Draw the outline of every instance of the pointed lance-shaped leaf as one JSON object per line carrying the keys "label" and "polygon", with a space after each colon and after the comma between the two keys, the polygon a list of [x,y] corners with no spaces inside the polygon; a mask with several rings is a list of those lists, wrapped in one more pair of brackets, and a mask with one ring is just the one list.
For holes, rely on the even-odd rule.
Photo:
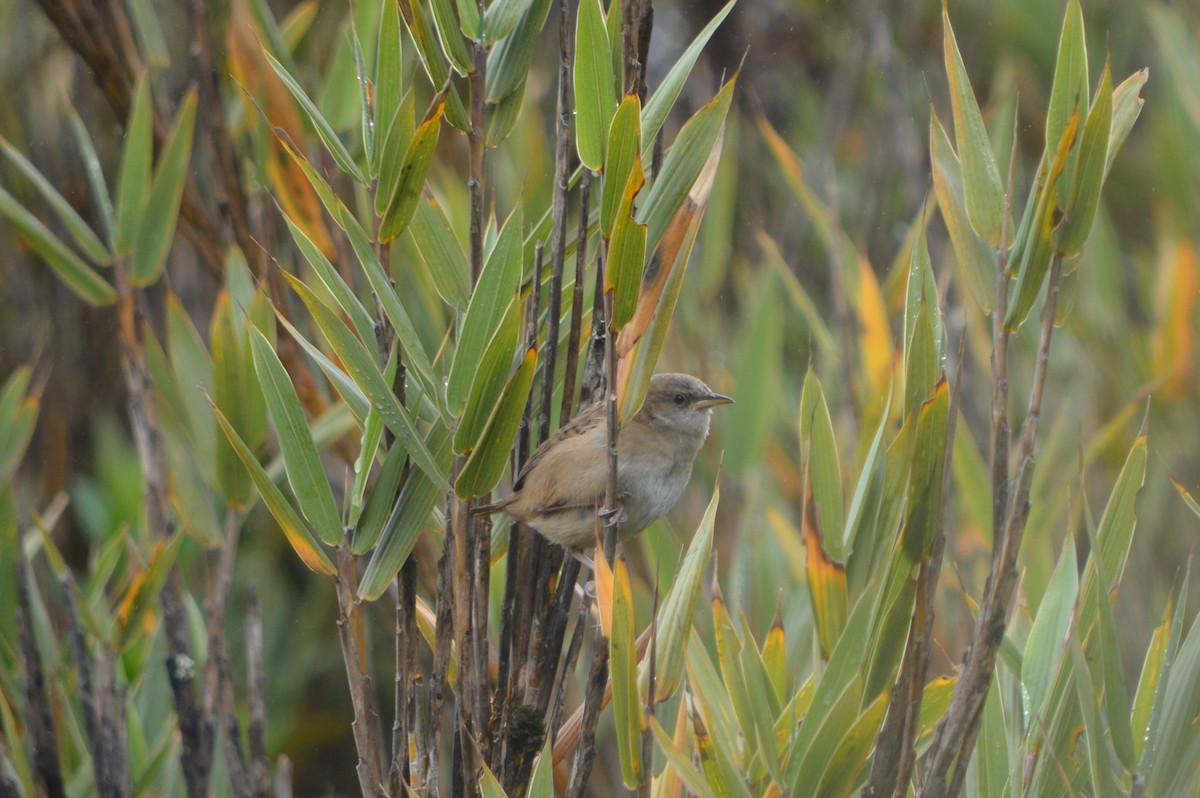
{"label": "pointed lance-shaped leaf", "polygon": [[[0,135],[0,149],[9,160],[33,185],[58,216],[70,234],[72,239],[93,263],[105,266],[111,262],[112,256],[108,249],[94,232],[67,201],[28,159],[23,156],[8,140]],[[85,140],[90,146],[90,139],[84,138],[81,143]],[[82,133],[86,138],[86,129]],[[103,180],[102,172],[99,179]]]}
{"label": "pointed lance-shaped leaf", "polygon": [[623,779],[626,787],[635,788],[646,778],[641,757],[641,735],[645,724],[637,683],[636,620],[631,586],[627,567],[623,556],[617,556],[614,570],[612,605],[612,635],[610,639],[610,665],[613,689],[614,727],[617,738]]}
{"label": "pointed lance-shaped leaf", "polygon": [[368,182],[341,140],[312,100],[292,75],[271,53],[264,50],[264,55],[271,67],[283,82],[297,103],[309,119],[317,133],[339,167],[356,181],[364,185]]}
{"label": "pointed lance-shaped leaf", "polygon": [[133,247],[130,269],[131,282],[135,285],[144,286],[155,282],[161,275],[174,238],[179,209],[186,182],[191,154],[198,94],[193,88],[186,96],[164,145]]}
{"label": "pointed lance-shaped leaf", "polygon": [[461,414],[466,406],[470,388],[478,363],[505,312],[521,278],[523,262],[522,236],[523,216],[519,205],[511,214],[501,230],[499,237],[482,270],[466,311],[446,386],[447,406],[452,414]]}
{"label": "pointed lance-shaped leaf", "polygon": [[533,0],[495,0],[486,10],[483,18],[482,31],[485,43],[491,45],[508,36],[516,27],[521,18],[531,6]]}
{"label": "pointed lance-shaped leaf", "polygon": [[604,166],[606,141],[617,103],[612,70],[611,44],[605,27],[604,16],[599,0],[581,0],[579,4],[576,29],[574,73],[574,84],[576,103],[576,143],[580,160],[589,170],[598,171]]}
{"label": "pointed lance-shaped leaf", "polygon": [[1077,110],[1081,118],[1086,118],[1088,111],[1089,82],[1086,44],[1083,19],[1079,0],[1068,0],[1059,39],[1053,84],[1047,113],[1045,147],[1048,152],[1058,145],[1073,113]]}
{"label": "pointed lance-shaped leaf", "polygon": [[629,176],[637,165],[640,170],[640,103],[635,92],[625,97],[612,120],[607,149],[601,210],[601,230],[606,239],[612,235],[613,227],[629,181]]}
{"label": "pointed lance-shaped leaf", "polygon": [[[384,142],[402,101],[404,92],[403,51],[399,12],[396,0],[381,0],[374,81],[374,112],[373,121],[377,136]],[[373,167],[373,175],[380,175],[383,152],[381,147],[375,151],[376,158]]]}
{"label": "pointed lance-shaped leaf", "polygon": [[614,299],[610,328],[618,332],[635,315],[645,259],[647,230],[645,225],[637,223],[633,217],[633,202],[645,182],[639,157],[629,175],[616,216],[605,271],[605,290],[613,292]]}
{"label": "pointed lance-shaped leaf", "polygon": [[1072,257],[1080,252],[1088,235],[1099,204],[1100,193],[1104,180],[1113,113],[1111,73],[1110,66],[1106,63],[1100,85],[1081,134],[1078,159],[1075,164],[1058,250],[1064,257]]}
{"label": "pointed lance-shaped leaf", "polygon": [[512,299],[482,356],[477,362],[465,408],[454,436],[454,451],[459,454],[469,454],[479,440],[509,378],[520,342],[522,305],[519,292]]}
{"label": "pointed lance-shaped leaf", "polygon": [[251,329],[250,337],[254,363],[275,428],[290,485],[302,512],[326,543],[336,545],[342,541],[342,525],[331,488],[298,397],[287,373],[269,341],[257,329]]}
{"label": "pointed lance-shaped leaf", "polygon": [[843,511],[843,490],[840,465],[831,417],[820,382],[810,366],[803,383],[799,420],[801,452],[807,452],[807,462],[802,468],[808,474],[814,507],[817,531],[824,549],[836,562],[845,563],[848,553],[842,549],[844,516]]}
{"label": "pointed lance-shaped leaf", "polygon": [[113,287],[5,190],[0,187],[0,214],[7,218],[22,234],[37,253],[52,269],[59,278],[78,296],[90,305],[97,306],[110,304],[116,301],[117,295]]}
{"label": "pointed lance-shaped leaf", "polygon": [[943,10],[945,68],[949,80],[956,141],[961,161],[966,210],[973,228],[991,246],[999,245],[1005,210],[1003,187],[994,153],[952,29],[947,8],[944,3]]}
{"label": "pointed lance-shaped leaf", "polygon": [[552,4],[551,0],[533,0],[511,33],[491,48],[488,57],[485,85],[485,95],[489,103],[501,103],[524,86],[536,47],[538,38],[543,28]]}
{"label": "pointed lance-shaped leaf", "polygon": [[402,168],[416,128],[415,111],[415,92],[409,90],[405,95],[389,123],[385,123],[384,134],[379,151],[379,167],[374,202],[375,214],[381,217],[385,215],[400,184]]}
{"label": "pointed lance-shaped leaf", "polygon": [[143,74],[139,79],[134,89],[130,115],[126,124],[126,132],[117,187],[117,219],[115,253],[119,256],[130,254],[137,235],[150,190],[152,155],[153,144],[152,139],[153,125],[150,92],[147,75]]}
{"label": "pointed lance-shaped leaf", "polygon": [[385,243],[394,240],[408,225],[412,218],[424,187],[426,177],[434,150],[438,140],[445,103],[445,96],[440,94],[430,112],[414,134],[406,151],[398,182],[379,230],[379,239]]}
{"label": "pointed lance-shaped leaf", "polygon": [[437,484],[445,484],[444,472],[429,452],[409,413],[399,402],[384,377],[376,360],[335,313],[328,308],[297,278],[285,273],[285,278],[303,301],[335,353],[345,365],[352,379],[382,418],[389,429],[401,440],[412,456],[415,464]]}
{"label": "pointed lance-shaped leaf", "polygon": [[537,365],[537,349],[530,346],[520,366],[510,380],[500,400],[496,405],[478,444],[464,465],[463,469],[455,483],[455,492],[460,498],[468,499],[483,495],[496,485],[508,461],[508,457],[519,426]]}
{"label": "pointed lance-shaped leaf", "polygon": [[[431,0],[430,5],[434,22],[442,49],[451,65],[460,75],[465,76],[471,73],[472,69],[471,57],[461,31],[454,7],[454,0]],[[474,22],[478,26],[478,18]]]}
{"label": "pointed lance-shaped leaf", "polygon": [[336,575],[336,569],[297,511],[270,479],[260,464],[238,434],[236,430],[214,403],[213,410],[219,425],[262,497],[265,504],[275,518],[290,544],[307,567],[319,574],[332,577]]}
{"label": "pointed lance-shaped leaf", "polygon": [[1140,95],[1141,88],[1146,84],[1150,70],[1143,68],[1122,82],[1113,92],[1113,114],[1105,165],[1105,177],[1110,170],[1116,154],[1120,150],[1139,115],[1144,102]]}

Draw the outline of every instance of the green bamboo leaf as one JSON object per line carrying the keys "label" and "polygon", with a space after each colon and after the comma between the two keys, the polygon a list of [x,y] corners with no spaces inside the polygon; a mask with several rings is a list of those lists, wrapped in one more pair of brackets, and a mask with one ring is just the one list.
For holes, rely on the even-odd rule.
{"label": "green bamboo leaf", "polygon": [[504,38],[489,51],[485,84],[485,95],[489,103],[500,103],[524,86],[536,47],[538,37],[544,27],[551,5],[551,0],[533,0],[510,35]]}
{"label": "green bamboo leaf", "polygon": [[290,378],[268,340],[258,330],[251,330],[250,335],[254,363],[272,419],[286,468],[288,479],[301,511],[326,543],[337,546],[342,540],[342,526],[334,496],[314,442],[303,410]]}
{"label": "green bamboo leaf", "polygon": [[967,216],[960,163],[936,114],[931,107],[930,145],[935,193],[940,211],[945,222],[963,279],[976,303],[985,312],[990,312],[994,302],[994,287],[996,260],[992,250],[973,228]]}
{"label": "green bamboo leaf", "polygon": [[439,485],[445,484],[445,477],[419,435],[409,414],[399,402],[384,378],[378,364],[365,347],[333,312],[324,306],[316,296],[299,280],[285,273],[285,278],[300,297],[340,360],[346,365],[352,378],[392,432],[401,440],[414,459],[415,464]]}
{"label": "green bamboo leaf", "polygon": [[476,365],[465,408],[454,437],[454,452],[461,454],[469,454],[480,439],[497,402],[500,398],[511,374],[520,343],[521,323],[521,303],[519,292],[511,301],[490,341]]}
{"label": "green bamboo leaf", "polygon": [[[247,437],[250,425],[247,370],[250,365],[245,362],[241,336],[236,324],[230,294],[223,290],[216,301],[211,325],[210,344],[213,362],[213,402],[241,439]],[[245,508],[252,500],[252,487],[247,470],[240,465],[236,445],[217,436],[216,458],[218,482],[226,502],[234,508]]]}
{"label": "green bamboo leaf", "polygon": [[493,148],[499,146],[512,132],[515,128],[523,106],[525,91],[525,83],[521,83],[516,90],[497,103],[486,120],[485,127],[486,147]]}
{"label": "green bamboo leaf", "polygon": [[527,794],[531,798],[554,798],[554,789],[552,769],[552,751],[550,739],[548,735],[546,741],[534,765]]}
{"label": "green bamboo leaf", "polygon": [[1160,694],[1159,688],[1168,646],[1172,612],[1172,601],[1167,601],[1162,622],[1154,631],[1146,651],[1133,703],[1130,722],[1134,745],[1134,751],[1139,763],[1144,761],[1145,748],[1149,735],[1150,720],[1156,696]]}
{"label": "green bamboo leaf", "polygon": [[[351,495],[349,516],[345,525],[353,531],[356,540],[359,536],[359,523],[363,510],[363,502],[367,485],[378,454],[382,458],[379,448],[383,435],[384,426],[379,414],[372,409],[368,413],[361,437],[359,453],[354,462],[354,481]],[[393,385],[398,365],[397,349],[393,346],[383,373],[386,381]],[[382,525],[383,517],[380,513],[376,532]],[[391,449],[403,449],[394,445]],[[396,486],[391,486],[393,494]]]}
{"label": "green bamboo leaf", "polygon": [[1196,616],[1171,666],[1163,697],[1163,706],[1150,761],[1145,764],[1147,795],[1190,795],[1189,783],[1194,782],[1197,765],[1194,720],[1200,708],[1200,618]]}
{"label": "green bamboo leaf", "polygon": [[[378,475],[357,518],[352,517],[353,529],[352,552],[359,556],[373,549],[383,531],[385,522],[397,497],[407,457],[404,447],[393,442],[385,457]],[[378,449],[379,439],[375,437],[376,431],[382,432],[382,423],[377,414],[371,411],[363,438],[368,446],[373,439]],[[365,457],[361,472],[366,475],[362,481],[365,488],[371,469]],[[372,454],[371,463],[376,458]]]}
{"label": "green bamboo leaf", "polygon": [[16,370],[5,383],[0,396],[0,484],[6,483],[10,479],[24,455],[35,428],[39,410],[39,399],[35,396],[26,396],[25,392],[29,382],[30,370],[23,367]]}
{"label": "green bamboo leaf", "polygon": [[638,212],[638,221],[647,225],[647,251],[654,251],[671,220],[704,169],[720,139],[736,81],[736,77],[726,83],[714,98],[685,123],[664,160],[662,168]]}
{"label": "green bamboo leaf", "polygon": [[605,292],[613,292],[613,308],[610,326],[613,330],[620,330],[631,320],[637,307],[646,257],[647,226],[635,222],[633,204],[645,181],[639,158],[630,173],[617,211],[605,269]]}
{"label": "green bamboo leaf", "polygon": [[466,38],[472,41],[480,39],[483,33],[483,26],[480,16],[480,9],[474,0],[457,0],[457,6],[461,31]]}
{"label": "green bamboo leaf", "polygon": [[966,210],[973,228],[991,247],[999,246],[1005,210],[1003,186],[994,153],[952,29],[947,7],[943,4],[944,46],[944,60],[950,87],[956,142],[961,161]]}
{"label": "green bamboo leaf", "polygon": [[863,777],[869,761],[868,757],[884,719],[888,704],[888,692],[882,692],[864,708],[852,725],[848,728],[829,760],[821,776],[814,794],[824,796],[848,796]]}
{"label": "green bamboo leaf", "polygon": [[642,151],[647,151],[660,131],[667,116],[677,99],[701,52],[713,34],[732,10],[738,0],[730,0],[697,35],[676,61],[653,94],[648,99],[642,114]]}
{"label": "green bamboo leaf", "polygon": [[455,492],[460,498],[469,499],[486,494],[496,485],[508,461],[508,457],[519,426],[537,365],[537,350],[532,346],[526,353],[520,366],[509,382],[500,400],[496,405],[475,449],[467,460],[454,486]]}
{"label": "green bamboo leaf", "polygon": [[373,117],[371,96],[373,83],[369,74],[361,42],[355,25],[351,23],[349,35],[355,67],[356,79],[359,89],[359,113],[364,152],[368,172],[372,171],[376,160],[376,151],[377,127]]}
{"label": "green bamboo leaf", "polygon": [[1086,117],[1088,110],[1089,83],[1086,45],[1082,12],[1078,0],[1068,0],[1061,30],[1057,53],[1055,71],[1050,100],[1047,112],[1045,148],[1049,152],[1059,144],[1077,106],[1081,118]]}
{"label": "green bamboo leaf", "polygon": [[912,339],[917,314],[923,308],[928,315],[938,363],[943,363],[945,356],[945,334],[935,278],[933,272],[924,231],[924,225],[919,222],[911,253],[906,284],[904,326],[904,339],[906,343]]}
{"label": "green bamboo leaf", "polygon": [[771,777],[778,783],[783,781],[782,764],[778,742],[774,733],[774,721],[780,715],[782,708],[776,697],[765,667],[749,631],[750,626],[744,612],[739,609],[739,617],[742,629],[747,630],[747,640],[741,651],[740,665],[753,720],[757,728],[758,751]]}
{"label": "green bamboo leaf", "polygon": [[203,391],[215,392],[212,358],[204,342],[175,292],[167,291],[166,307],[167,350],[180,388],[180,396],[187,409],[186,420],[188,424],[195,455],[210,485],[217,485],[217,436],[213,435],[215,421]]}
{"label": "green bamboo leaf", "polygon": [[[747,644],[742,640],[730,615],[717,583],[714,580],[712,605],[713,621],[713,633],[723,690],[727,693],[742,741],[743,761],[748,762],[756,757],[761,747],[771,743],[774,736],[773,731],[764,741],[760,734],[760,726],[756,720],[744,674],[740,664],[743,650]],[[716,728],[710,732],[720,741],[725,742],[725,736]],[[711,697],[713,687],[705,692]],[[710,702],[704,701],[705,707],[711,707]]]}
{"label": "green bamboo leaf", "polygon": [[134,28],[141,53],[145,63],[149,66],[160,68],[170,66],[170,54],[159,19],[150,0],[126,0],[125,4]]}
{"label": "green bamboo leaf", "polygon": [[238,434],[235,428],[214,403],[213,411],[219,425],[262,497],[265,504],[279,524],[287,539],[304,564],[316,573],[332,577],[336,575],[336,569],[297,511],[270,479],[260,464]]}
{"label": "green bamboo leaf", "polygon": [[374,201],[375,214],[381,217],[386,214],[389,206],[399,187],[406,154],[411,143],[416,125],[415,120],[415,93],[409,90],[387,126],[380,152],[380,165]]}
{"label": "green bamboo leaf", "polygon": [[1102,573],[1117,581],[1121,579],[1129,552],[1136,523],[1135,506],[1137,496],[1144,483],[1147,461],[1147,439],[1145,434],[1139,434],[1129,453],[1118,477],[1097,528],[1097,536],[1103,561]]}
{"label": "green bamboo leaf", "polygon": [[1074,166],[1073,181],[1068,194],[1068,204],[1065,212],[1066,216],[1057,251],[1067,257],[1078,255],[1089,233],[1099,204],[1100,191],[1104,182],[1112,120],[1113,98],[1110,66],[1106,63],[1100,85],[1081,134],[1078,159]]}
{"label": "green bamboo leaf", "polygon": [[936,384],[942,373],[933,336],[931,315],[925,305],[920,303],[913,324],[912,338],[905,343],[904,357],[905,365],[904,408],[905,417],[918,413],[922,405],[933,393]]}
{"label": "green bamboo leaf", "polygon": [[945,462],[946,438],[948,433],[949,407],[949,393],[946,380],[943,375],[938,381],[932,396],[920,406],[915,435],[911,476],[909,484],[907,518],[901,536],[911,563],[924,562],[928,557],[941,512],[941,488]]}
{"label": "green bamboo leaf", "polygon": [[1070,636],[1069,652],[1076,690],[1076,697],[1082,718],[1088,753],[1088,770],[1093,791],[1097,798],[1111,798],[1121,794],[1109,764],[1109,755],[1106,741],[1107,733],[1097,707],[1095,688],[1079,640],[1078,630],[1074,630]]}
{"label": "green bamboo leaf", "polygon": [[449,80],[449,71],[431,25],[419,0],[397,0],[405,26],[413,40],[422,64],[433,86],[440,90]]}
{"label": "green bamboo leaf", "polygon": [[[339,222],[345,231],[364,271],[373,292],[404,348],[406,368],[425,394],[433,401],[440,402],[440,385],[433,375],[432,366],[423,344],[392,282],[385,272],[371,241],[348,209],[342,207]],[[367,339],[367,350],[375,352],[374,335]]]}
{"label": "green bamboo leaf", "polygon": [[612,71],[612,51],[605,25],[604,16],[599,0],[581,0],[578,9],[575,46],[574,83],[576,102],[576,142],[580,160],[589,170],[598,171],[604,166],[607,136],[617,104]]}
{"label": "green bamboo leaf", "polygon": [[445,103],[443,98],[439,98],[435,103],[432,111],[414,133],[406,151],[394,194],[390,200],[379,231],[380,241],[391,242],[407,227],[415,212],[422,193],[433,152],[438,140]]}
{"label": "green bamboo leaf", "polygon": [[[656,624],[658,638],[655,689],[656,700],[661,702],[674,694],[682,679],[685,655],[685,642],[688,638],[705,571],[710,560],[716,512],[720,496],[719,479],[705,513],[690,542],[671,588],[661,606]],[[642,696],[648,696],[648,682],[649,674],[647,660],[643,660],[639,678],[639,689]]]}
{"label": "green bamboo leaf", "polygon": [[716,798],[704,776],[697,770],[690,753],[679,749],[671,738],[662,727],[656,716],[649,717],[651,728],[660,753],[664,755],[669,765],[691,792],[702,798]]}
{"label": "green bamboo leaf", "polygon": [[116,196],[116,239],[114,245],[115,254],[119,256],[128,255],[132,250],[147,202],[151,184],[152,142],[153,123],[150,92],[148,79],[144,73],[139,79],[134,89],[130,115],[126,125],[126,132]]}
{"label": "green bamboo leaf", "polygon": [[457,309],[464,305],[470,295],[469,265],[459,240],[437,200],[431,195],[426,195],[419,203],[408,229],[415,248],[423,259],[433,279],[435,287],[442,299],[451,307]]}
{"label": "green bamboo leaf", "polygon": [[0,214],[7,218],[27,240],[34,250],[69,288],[88,304],[95,306],[107,305],[116,301],[117,295],[112,286],[70,249],[43,224],[23,207],[4,189],[0,188]]}
{"label": "green bamboo leaf", "polygon": [[612,636],[609,642],[610,652],[610,668],[613,690],[614,727],[617,738],[623,779],[626,786],[634,790],[645,778],[641,756],[641,733],[645,722],[637,686],[636,619],[628,571],[624,558],[618,556],[613,573],[612,618]]}
{"label": "green bamboo leaf", "polygon": [[1113,114],[1104,172],[1106,179],[1115,157],[1122,147],[1145,102],[1140,96],[1140,91],[1147,82],[1150,70],[1143,68],[1122,82],[1113,92]]}
{"label": "green bamboo leaf", "polygon": [[482,26],[484,42],[489,46],[506,37],[514,30],[517,24],[532,4],[532,0],[495,0],[486,10]]}
{"label": "green bamboo leaf", "polygon": [[716,744],[698,710],[694,706],[691,712],[697,752],[705,780],[715,795],[731,798],[750,798],[751,794],[741,774],[734,765],[726,749],[722,746]]}
{"label": "green bamboo leaf", "polygon": [[360,339],[373,342],[375,321],[337,271],[320,250],[286,212],[280,210],[294,241],[322,284],[336,303],[338,308],[349,317]]}
{"label": "green bamboo leaf", "polygon": [[781,702],[787,695],[788,672],[787,667],[787,642],[782,619],[782,606],[777,602],[776,615],[764,641],[760,654],[776,699]]}
{"label": "green bamboo leaf", "polygon": [[340,368],[331,361],[323,352],[310,342],[285,318],[277,312],[277,319],[304,351],[319,367],[327,377],[360,425],[364,427],[372,410],[370,402],[359,386]]}
{"label": "green bamboo leaf", "polygon": [[1113,748],[1122,764],[1131,772],[1137,767],[1137,757],[1134,748],[1128,698],[1115,618],[1108,591],[1113,584],[1110,575],[1103,570],[1103,558],[1096,555],[1101,549],[1099,542],[1089,522],[1087,527],[1091,537],[1092,552],[1089,559],[1096,570],[1096,576],[1100,589],[1084,591],[1084,600],[1091,602],[1099,622],[1095,642],[1098,646],[1098,658],[1095,663],[1100,673],[1106,717]]}
{"label": "green bamboo leaf", "polygon": [[629,177],[635,169],[641,172],[640,155],[640,103],[636,94],[630,94],[622,101],[613,118],[609,134],[604,175],[601,220],[601,229],[606,238],[611,237],[619,206],[622,202],[629,183]]}
{"label": "green bamboo leaf", "polygon": [[357,182],[366,185],[368,182],[341,140],[312,100],[288,70],[265,48],[263,53],[272,68],[283,82],[312,124],[317,133],[339,167]]}
{"label": "green bamboo leaf", "polygon": [[1046,710],[1051,685],[1064,653],[1064,643],[1078,597],[1077,564],[1073,539],[1068,537],[1056,568],[1036,613],[1024,652],[1021,675],[1022,688],[1027,696],[1029,712],[1036,717]]}
{"label": "green bamboo leaf", "polygon": [[187,94],[177,114],[172,128],[163,147],[144,212],[133,246],[130,268],[130,278],[134,285],[142,286],[153,284],[161,275],[174,238],[180,205],[187,178],[192,146],[198,93],[193,88]]}
{"label": "green bamboo leaf", "polygon": [[1184,630],[1190,569],[1190,564],[1184,574],[1173,602],[1169,604],[1164,614],[1169,616],[1169,625],[1157,688],[1150,700],[1151,708],[1144,740],[1144,748],[1139,764],[1142,773],[1154,773],[1165,742],[1163,735],[1163,723],[1172,682],[1172,676],[1184,636]]}
{"label": "green bamboo leaf", "polygon": [[[819,719],[819,727],[806,745],[802,747],[798,741],[792,752],[792,757],[798,764],[795,777],[791,781],[791,793],[795,795],[805,794],[819,783],[822,774],[847,739],[859,716],[859,708],[862,701],[862,677],[855,672],[846,688],[837,696],[835,701]],[[802,733],[809,720],[807,715],[801,725]],[[878,697],[872,697],[871,703],[877,701]]]}
{"label": "green bamboo leaf", "polygon": [[[406,479],[388,517],[359,586],[359,597],[372,602],[385,591],[409,556],[439,499],[444,495],[444,488],[422,472],[413,471]],[[443,469],[449,469],[451,433],[444,425],[435,425],[426,444],[436,460]]]}
{"label": "green bamboo leaf", "polygon": [[37,190],[62,221],[75,243],[94,264],[107,265],[112,261],[112,255],[98,237],[67,201],[41,173],[35,166],[4,138],[0,135],[0,149],[25,177],[32,182]]}
{"label": "green bamboo leaf", "polygon": [[883,442],[885,430],[890,426],[889,419],[891,400],[890,391],[886,399],[875,434],[863,462],[845,518],[843,540],[841,545],[848,564],[854,551],[854,545],[860,525],[867,519],[868,491],[875,477],[886,459],[886,453]]}
{"label": "green bamboo leaf", "polygon": [[844,539],[843,491],[840,463],[830,413],[819,381],[810,366],[805,378],[801,395],[799,425],[801,452],[808,452],[807,471],[811,484],[822,547],[829,557],[839,563],[845,563],[849,553],[841,546]]}
{"label": "green bamboo leaf", "polygon": [[85,125],[72,105],[68,110],[74,135],[79,148],[92,194],[109,246],[115,246],[116,236],[116,222],[111,198],[97,152]]}
{"label": "green bamboo leaf", "polygon": [[1015,330],[1025,319],[1032,308],[1046,280],[1061,219],[1057,197],[1057,188],[1077,139],[1080,114],[1074,113],[1070,118],[1048,169],[1044,172],[1040,169],[1033,188],[1031,202],[1037,202],[1028,228],[1014,246],[1022,252],[1021,261],[1010,265],[1017,276],[1004,324],[1006,331]]}
{"label": "green bamboo leaf", "polygon": [[[403,71],[403,52],[399,13],[396,0],[381,0],[376,56],[374,104],[374,127],[384,146],[397,113],[401,106],[405,83]],[[380,175],[384,158],[384,147],[376,149],[373,175]]]}
{"label": "green bamboo leaf", "polygon": [[503,226],[498,239],[482,270],[464,317],[446,387],[447,407],[452,414],[461,415],[465,409],[476,368],[497,328],[520,281],[523,269],[522,226],[523,217],[521,208],[518,204]]}
{"label": "green bamboo leaf", "polygon": [[[467,76],[473,71],[471,57],[461,31],[452,0],[430,0],[432,15],[442,50],[453,68],[462,76]],[[480,22],[477,17],[473,22],[477,29]]]}
{"label": "green bamboo leaf", "polygon": [[495,776],[487,765],[483,764],[478,783],[481,798],[508,798],[506,793]]}

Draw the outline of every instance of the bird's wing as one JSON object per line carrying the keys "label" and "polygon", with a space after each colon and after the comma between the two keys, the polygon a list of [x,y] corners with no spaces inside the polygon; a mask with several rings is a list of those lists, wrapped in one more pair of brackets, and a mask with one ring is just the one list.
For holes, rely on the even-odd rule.
{"label": "bird's wing", "polygon": [[604,402],[597,402],[587,408],[572,419],[538,447],[523,467],[513,485],[513,492],[521,490],[526,479],[534,469],[564,440],[585,435],[606,422]]}

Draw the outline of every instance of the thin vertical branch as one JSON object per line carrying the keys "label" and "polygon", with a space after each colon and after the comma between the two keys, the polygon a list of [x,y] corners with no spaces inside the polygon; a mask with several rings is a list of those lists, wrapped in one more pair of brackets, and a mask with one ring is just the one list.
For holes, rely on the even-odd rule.
{"label": "thin vertical branch", "polygon": [[[164,459],[158,428],[155,391],[146,366],[140,293],[130,284],[127,259],[119,258],[114,264],[114,276],[118,294],[119,350],[126,387],[128,413],[145,480],[143,494],[150,534],[157,540],[168,540],[174,533],[174,524],[170,515],[165,478]],[[195,662],[191,655],[189,629],[182,599],[182,587],[178,566],[174,565],[167,574],[159,596],[168,651],[167,669],[174,697],[183,750],[182,769],[190,798],[203,798],[207,793],[212,752],[212,716],[205,713],[198,703],[195,692]]]}
{"label": "thin vertical branch", "polygon": [[[947,715],[939,725],[930,750],[926,774],[918,796],[933,798],[958,794],[978,734],[980,720],[1011,609],[1018,577],[1016,560],[1029,512],[1029,494],[1035,462],[1034,451],[1062,274],[1062,257],[1055,253],[1051,263],[1047,298],[1044,306],[1037,358],[1026,415],[1017,447],[1017,464],[1002,529],[997,537],[1001,550],[988,580],[972,637],[972,644],[966,652]],[[997,306],[996,313],[1004,313],[1003,309]]]}
{"label": "thin vertical branch", "polygon": [[583,709],[582,731],[571,773],[569,784],[564,798],[583,798],[596,756],[595,731],[599,717],[604,705],[604,696],[608,682],[609,644],[598,625],[593,638],[592,663],[587,683]]}
{"label": "thin vertical branch", "polygon": [[577,236],[574,283],[571,320],[566,355],[567,359],[564,377],[564,384],[560,416],[561,423],[566,423],[572,414],[578,369],[578,360],[582,326],[585,275],[588,249],[588,226],[590,205],[591,171],[584,169],[580,181],[580,206]]}
{"label": "thin vertical branch", "polygon": [[34,635],[30,589],[22,547],[19,542],[16,548],[17,556],[14,565],[18,607],[17,622],[19,643],[24,672],[24,685],[27,704],[26,727],[32,749],[34,775],[41,791],[51,798],[65,798],[66,791],[59,763],[58,746],[53,720],[53,709],[47,692],[41,658]]}
{"label": "thin vertical branch", "polygon": [[338,574],[336,582],[339,615],[337,625],[348,681],[354,715],[352,729],[358,756],[356,768],[362,793],[365,798],[379,794],[383,784],[383,742],[375,702],[374,689],[366,653],[365,628],[357,598],[357,584],[354,561],[348,539],[338,549]]}
{"label": "thin vertical branch", "polygon": [[252,582],[248,590],[245,637],[246,641],[246,661],[250,714],[250,719],[247,731],[251,792],[254,798],[267,798],[271,792],[271,768],[266,745],[266,677],[263,652],[263,632],[261,610],[256,587]]}
{"label": "thin vertical branch", "polygon": [[657,630],[660,582],[656,573],[652,605],[652,615],[650,629],[650,640],[647,664],[647,696],[645,728],[642,732],[642,742],[641,756],[643,771],[642,780],[638,786],[638,798],[649,798],[652,779],[653,736],[651,729],[656,706]]}

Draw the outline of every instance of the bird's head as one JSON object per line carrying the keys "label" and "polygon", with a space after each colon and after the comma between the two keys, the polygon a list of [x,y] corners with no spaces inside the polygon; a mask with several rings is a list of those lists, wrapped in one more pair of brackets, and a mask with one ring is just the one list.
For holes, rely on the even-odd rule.
{"label": "bird's head", "polygon": [[731,398],[714,392],[702,381],[690,375],[678,373],[656,374],[651,378],[643,405],[637,415],[637,419],[659,429],[669,430],[682,437],[695,441],[697,448],[707,435],[712,407],[733,402]]}

